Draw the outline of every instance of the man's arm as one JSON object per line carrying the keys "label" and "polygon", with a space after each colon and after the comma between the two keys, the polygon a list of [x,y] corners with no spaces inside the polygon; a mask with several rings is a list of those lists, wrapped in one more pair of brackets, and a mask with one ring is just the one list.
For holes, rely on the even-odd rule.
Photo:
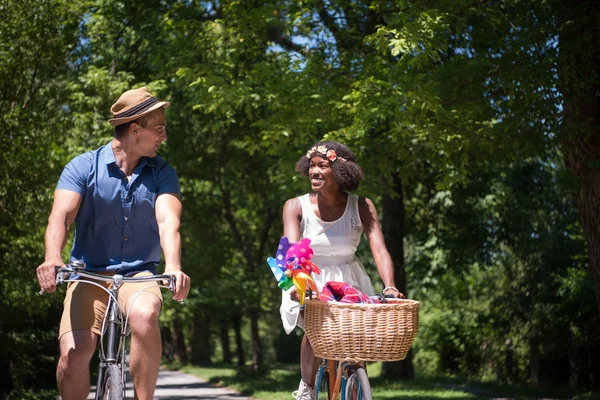
{"label": "man's arm", "polygon": [[40,287],[44,291],[49,293],[54,292],[56,288],[55,277],[55,267],[64,265],[62,258],[62,251],[66,243],[70,226],[74,220],[79,209],[82,200],[82,196],[74,191],[57,189],[54,194],[54,198],[52,210],[48,219],[48,223],[45,235],[45,261],[37,268],[36,272]]}
{"label": "man's arm", "polygon": [[174,275],[176,278],[176,289],[173,298],[178,301],[182,301],[187,297],[190,286],[190,278],[181,271],[181,252],[180,221],[182,206],[180,199],[172,194],[166,193],[158,196],[155,205],[155,209],[159,232],[161,247],[163,251],[165,262],[165,274]]}

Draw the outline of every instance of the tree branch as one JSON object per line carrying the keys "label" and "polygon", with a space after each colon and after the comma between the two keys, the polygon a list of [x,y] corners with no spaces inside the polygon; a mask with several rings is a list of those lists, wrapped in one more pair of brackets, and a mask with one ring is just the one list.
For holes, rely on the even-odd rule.
{"label": "tree branch", "polygon": [[23,109],[25,109],[29,103],[41,86],[42,82],[41,81],[37,88],[35,86],[35,81],[39,67],[40,63],[40,55],[39,55],[35,58],[38,60],[35,65],[34,70],[31,77],[31,81],[30,88],[27,94],[27,96],[22,106]]}
{"label": "tree branch", "polygon": [[278,44],[288,51],[294,51],[301,54],[306,55],[310,53],[309,49],[305,47],[292,42],[290,38],[284,36],[280,29],[276,28],[278,27],[270,26],[268,30],[267,36],[268,40]]}
{"label": "tree branch", "polygon": [[225,164],[225,159],[227,152],[228,135],[224,135],[221,145],[221,151],[217,163],[215,180],[221,192],[223,204],[223,215],[226,221],[232,230],[233,234],[239,245],[248,264],[252,266],[252,258],[248,248],[246,246],[247,242],[239,229],[235,218],[230,194],[223,184],[222,175],[222,170],[221,166]]}
{"label": "tree branch", "polygon": [[225,219],[231,228],[235,238],[238,242],[245,257],[248,261],[249,254],[245,245],[246,241],[238,228],[236,220],[233,213],[233,208],[231,202],[231,198],[229,192],[225,188],[220,178],[219,177],[216,179],[222,195],[224,213],[223,214]]}
{"label": "tree branch", "polygon": [[327,11],[323,0],[315,0],[315,4],[317,12],[321,20],[327,29],[331,32],[335,39],[339,46],[341,41],[340,32],[340,28],[336,23],[334,18],[329,15]]}
{"label": "tree branch", "polygon": [[260,236],[259,247],[257,257],[256,265],[260,265],[262,261],[262,256],[267,242],[269,237],[269,233],[272,226],[276,218],[277,214],[274,207],[269,207],[269,211],[265,220],[265,224],[262,231]]}

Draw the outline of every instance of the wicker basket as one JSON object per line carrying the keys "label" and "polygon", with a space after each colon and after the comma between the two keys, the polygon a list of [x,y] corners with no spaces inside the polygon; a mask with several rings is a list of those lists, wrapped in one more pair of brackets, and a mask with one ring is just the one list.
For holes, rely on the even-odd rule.
{"label": "wicker basket", "polygon": [[351,304],[308,300],[305,312],[305,331],[312,345],[314,352],[317,357],[336,360],[355,361],[397,361],[405,358],[418,331],[418,316],[419,302],[406,299],[390,299],[388,303],[382,304]]}

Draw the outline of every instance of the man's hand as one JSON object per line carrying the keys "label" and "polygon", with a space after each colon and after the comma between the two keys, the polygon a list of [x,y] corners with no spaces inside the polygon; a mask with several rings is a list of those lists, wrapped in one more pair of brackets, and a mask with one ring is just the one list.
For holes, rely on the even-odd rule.
{"label": "man's hand", "polygon": [[57,267],[63,267],[66,265],[59,259],[57,260],[48,260],[41,264],[36,270],[37,276],[41,291],[42,292],[53,293],[56,289],[56,271]]}
{"label": "man's hand", "polygon": [[174,267],[166,267],[164,273],[166,275],[171,275],[175,276],[176,280],[176,286],[174,294],[173,299],[177,301],[182,301],[186,299],[189,292],[191,279],[184,273],[178,268]]}

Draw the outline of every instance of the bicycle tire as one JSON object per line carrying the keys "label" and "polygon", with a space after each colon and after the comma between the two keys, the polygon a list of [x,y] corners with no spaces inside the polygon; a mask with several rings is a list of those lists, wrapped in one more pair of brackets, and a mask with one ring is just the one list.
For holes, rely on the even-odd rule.
{"label": "bicycle tire", "polygon": [[106,368],[105,375],[103,394],[102,400],[121,400],[125,398],[124,393],[123,383],[120,364],[108,364]]}
{"label": "bicycle tire", "polygon": [[323,368],[319,368],[316,378],[315,382],[315,386],[317,398],[317,400],[329,400],[330,396],[329,372]]}
{"label": "bicycle tire", "polygon": [[370,384],[367,374],[364,368],[352,366],[350,370],[346,383],[344,396],[345,400],[372,400],[372,396]]}

